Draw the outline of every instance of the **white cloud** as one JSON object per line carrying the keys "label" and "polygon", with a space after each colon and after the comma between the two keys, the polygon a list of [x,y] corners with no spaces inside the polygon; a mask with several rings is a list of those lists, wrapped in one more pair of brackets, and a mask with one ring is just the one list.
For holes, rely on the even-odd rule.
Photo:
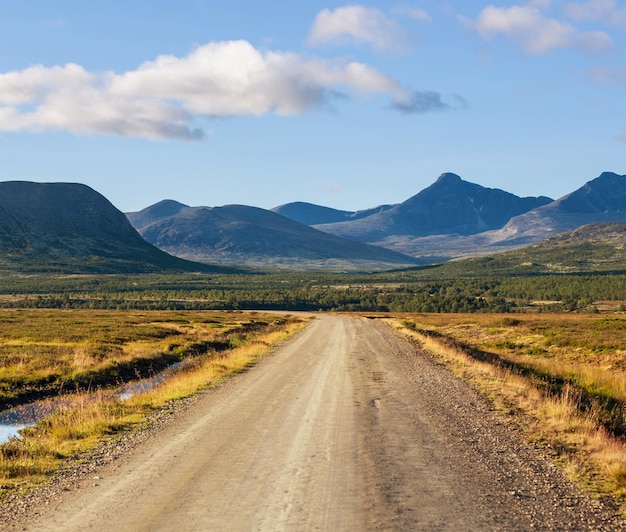
{"label": "white cloud", "polygon": [[333,11],[326,9],[317,14],[308,38],[308,44],[312,46],[328,43],[370,45],[376,50],[401,50],[406,49],[410,41],[409,37],[405,31],[397,22],[383,14],[380,10],[357,5],[353,5],[338,8]]}
{"label": "white cloud", "polygon": [[438,93],[422,93],[409,91],[397,81],[362,63],[320,59],[305,59],[293,53],[261,52],[245,41],[211,42],[183,57],[164,55],[141,65],[135,70],[123,73],[92,73],[75,64],[49,67],[35,66],[19,71],[0,74],[0,129],[5,131],[53,129],[80,133],[95,133],[153,138],[201,138],[205,132],[193,125],[209,117],[258,116],[270,113],[286,115],[299,114],[323,105],[338,91],[359,95],[383,94],[390,98],[392,107],[403,112],[424,112],[446,108]]}
{"label": "white cloud", "polygon": [[614,26],[626,27],[626,10],[618,8],[617,0],[590,0],[584,3],[571,3],[566,6],[565,11],[566,16],[576,20],[591,21],[605,21]]}
{"label": "white cloud", "polygon": [[540,54],[559,48],[580,47],[590,51],[600,51],[612,47],[612,41],[608,34],[599,31],[589,32],[580,31],[569,24],[546,16],[534,5],[501,8],[490,5],[482,10],[475,21],[462,17],[462,21],[470,28],[474,30],[483,38],[491,38],[499,34],[503,34],[521,46],[529,54]]}
{"label": "white cloud", "polygon": [[94,77],[77,64],[68,64],[62,67],[57,66],[49,68],[38,65],[32,66],[22,71],[0,74],[0,105],[20,105],[38,99],[47,93],[62,90],[71,91],[94,81]]}

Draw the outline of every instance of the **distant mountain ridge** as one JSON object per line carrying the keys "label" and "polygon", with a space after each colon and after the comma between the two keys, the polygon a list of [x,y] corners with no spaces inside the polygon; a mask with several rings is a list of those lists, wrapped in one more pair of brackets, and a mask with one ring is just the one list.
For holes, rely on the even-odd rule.
{"label": "distant mountain ridge", "polygon": [[488,188],[462,180],[458,175],[451,173],[444,173],[430,186],[409,199],[386,210],[355,220],[316,225],[320,230],[362,242],[377,243],[389,236],[403,235],[417,237],[441,234],[469,235],[503,227],[511,218],[551,202],[552,198],[536,197],[522,198],[501,190]]}
{"label": "distant mountain ridge", "polygon": [[128,221],[124,214],[113,206],[107,199],[86,185],[71,183],[37,183],[22,181],[0,182],[0,269],[26,272],[105,273],[138,273],[162,271],[218,271],[202,264],[195,264],[171,256],[144,241]]}
{"label": "distant mountain ridge", "polygon": [[626,175],[621,175],[611,172],[603,172],[600,176],[586,183],[578,189],[545,206],[528,212],[513,218],[499,231],[488,236],[493,243],[510,243],[518,245],[533,243],[554,234],[574,229],[589,224],[626,221]]}
{"label": "distant mountain ridge", "polygon": [[[460,257],[498,253],[537,242],[553,234],[591,223],[626,220],[626,176],[605,172],[579,189],[556,201],[544,196],[523,198],[499,189],[489,188],[465,181],[454,173],[444,173],[431,185],[400,204],[382,206],[355,212],[332,209],[303,202],[296,202],[274,208],[273,212],[291,216],[310,223],[322,220],[342,220],[330,223],[314,224],[310,227],[342,238],[346,241],[353,241],[389,249],[415,258],[421,263],[438,262]],[[250,259],[260,264],[269,264],[267,256],[282,257],[283,265],[297,263],[299,254],[304,262],[311,261],[312,254],[292,246],[293,242],[273,230],[286,224],[284,217],[274,220],[274,228],[268,232],[260,227],[253,238],[254,231],[248,231],[248,237],[258,241],[256,247],[242,241],[241,233],[229,232],[227,237],[220,222],[214,228],[222,235],[222,241],[211,244],[218,255],[244,261]],[[207,261],[210,256],[170,245],[140,228],[143,235],[158,246],[178,255]],[[166,201],[141,215],[161,219],[165,214],[178,213],[183,206],[176,202]],[[179,225],[177,232],[179,240],[193,230],[189,227],[182,229]],[[278,248],[275,242],[282,242],[284,246]]]}
{"label": "distant mountain ridge", "polygon": [[445,173],[433,184],[407,200],[384,211],[358,220],[314,225],[318,229],[359,241],[392,249],[431,262],[443,261],[460,257],[497,253],[538,242],[549,236],[589,224],[626,221],[626,176],[604,171],[599,177],[591,180],[578,189],[555,201],[544,196],[521,198],[497,189],[490,189],[464,181],[455,174]]}
{"label": "distant mountain ridge", "polygon": [[303,224],[311,226],[364,218],[373,214],[390,209],[394,205],[383,205],[369,209],[358,211],[345,211],[317,205],[305,202],[294,202],[275,207],[270,210]]}
{"label": "distant mountain ridge", "polygon": [[[86,273],[104,273],[174,271],[234,271],[207,264],[240,265],[267,268],[354,270],[366,271],[445,261],[454,258],[498,253],[537,243],[553,235],[592,224],[626,221],[626,175],[605,172],[576,190],[554,201],[543,196],[525,198],[465,181],[455,174],[444,173],[430,186],[400,204],[384,205],[358,212],[340,211],[301,202],[280,206],[271,211],[242,205],[215,207],[191,207],[172,200],[165,200],[136,213],[123,214],[105,198],[85,185],[70,183],[38,183],[15,181],[0,183],[0,271]],[[278,213],[290,213],[310,222],[340,218],[338,222],[306,225]],[[598,231],[576,233],[592,240],[601,236]],[[623,233],[612,228],[618,240]],[[192,263],[182,258],[198,261],[204,264]]]}
{"label": "distant mountain ridge", "polygon": [[174,255],[196,261],[225,264],[243,264],[253,267],[274,267],[320,269],[384,269],[415,264],[417,259],[380,247],[372,246],[340,238],[317,230],[271,211],[242,205],[230,205],[219,207],[190,207],[171,200],[165,200],[138,212],[127,214],[128,219],[147,241]]}

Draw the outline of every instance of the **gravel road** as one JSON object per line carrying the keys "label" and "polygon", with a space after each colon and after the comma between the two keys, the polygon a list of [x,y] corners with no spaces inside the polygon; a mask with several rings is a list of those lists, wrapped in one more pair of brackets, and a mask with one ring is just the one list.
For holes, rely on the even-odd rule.
{"label": "gravel road", "polygon": [[489,405],[449,372],[377,320],[323,315],[257,366],[204,395],[120,456],[73,479],[40,504],[34,502],[13,519],[0,512],[7,530],[223,531],[342,530],[626,530],[625,524],[609,504],[587,497],[570,484],[539,450],[524,442],[515,425],[490,409]]}

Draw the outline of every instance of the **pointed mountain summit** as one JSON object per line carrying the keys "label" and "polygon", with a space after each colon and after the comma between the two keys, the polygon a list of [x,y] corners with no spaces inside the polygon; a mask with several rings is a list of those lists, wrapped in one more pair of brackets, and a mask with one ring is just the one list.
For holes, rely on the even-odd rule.
{"label": "pointed mountain summit", "polygon": [[551,202],[551,198],[541,197],[522,198],[499,189],[488,188],[462,180],[458,175],[451,173],[443,173],[434,184],[396,207],[396,211],[400,220],[412,230],[412,234],[423,236],[434,234],[445,234],[454,233],[467,235],[501,227],[512,217]]}
{"label": "pointed mountain summit", "polygon": [[600,176],[586,183],[581,187],[573,192],[562,197],[550,204],[513,218],[499,231],[492,236],[492,242],[505,242],[517,245],[536,242],[554,234],[575,229],[584,225],[611,222],[626,222],[626,175],[621,175],[611,172],[603,172]]}
{"label": "pointed mountain summit", "polygon": [[380,242],[388,237],[401,235],[412,237],[447,234],[469,235],[500,228],[506,224],[512,217],[551,202],[549,197],[534,197],[522,198],[501,190],[488,188],[462,180],[459,176],[453,173],[444,173],[431,185],[406,201],[382,212],[375,213],[362,219],[331,224],[316,225],[318,229],[347,238],[369,243]]}
{"label": "pointed mountain summit", "polygon": [[187,271],[210,271],[206,265],[190,263],[169,255],[144,241],[122,213],[105,198],[86,185],[71,183],[40,183],[12,181],[0,183],[0,268],[6,271],[82,273],[130,273],[153,272],[168,270]]}
{"label": "pointed mountain summit", "polygon": [[626,176],[610,172],[603,172],[600,176],[588,182],[580,188],[558,200],[557,205],[563,212],[580,213],[601,213],[618,212],[626,210]]}

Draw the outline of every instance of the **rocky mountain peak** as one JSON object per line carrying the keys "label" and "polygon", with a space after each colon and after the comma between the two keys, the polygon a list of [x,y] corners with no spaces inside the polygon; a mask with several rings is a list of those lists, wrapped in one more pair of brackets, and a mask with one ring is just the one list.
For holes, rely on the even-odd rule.
{"label": "rocky mountain peak", "polygon": [[588,213],[600,212],[598,213],[621,212],[626,211],[626,175],[620,175],[610,172],[603,172],[600,176],[588,182],[582,187],[558,200],[560,207],[567,212]]}

